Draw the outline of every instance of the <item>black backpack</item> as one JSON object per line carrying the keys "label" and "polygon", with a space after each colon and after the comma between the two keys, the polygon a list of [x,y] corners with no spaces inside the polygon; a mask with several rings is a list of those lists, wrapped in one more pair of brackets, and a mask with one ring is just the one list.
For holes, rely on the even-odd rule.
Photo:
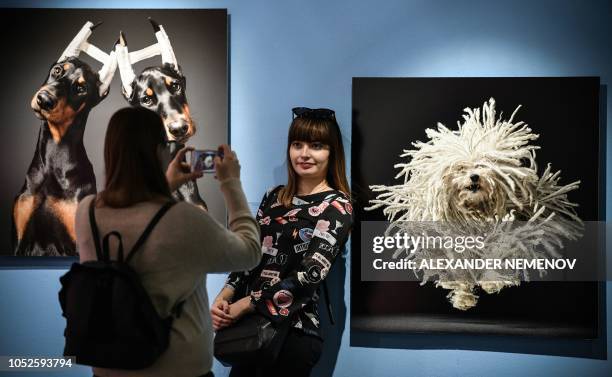
{"label": "black backpack", "polygon": [[[116,231],[109,232],[104,238],[101,249],[99,234],[94,215],[95,197],[89,206],[89,217],[98,260],[81,263],[73,263],[69,271],[59,279],[62,287],[59,293],[59,299],[63,314],[67,321],[64,334],[66,339],[64,355],[76,357],[77,363],[96,367],[126,369],[141,369],[149,366],[168,348],[170,331],[174,316],[178,317],[184,300],[176,305],[171,316],[162,319],[154,307],[137,274],[128,264],[130,260],[144,243],[156,224],[175,202],[168,202],[157,212],[124,260],[123,247],[120,233]],[[109,240],[112,235],[118,238],[118,261],[110,260],[109,247]]]}

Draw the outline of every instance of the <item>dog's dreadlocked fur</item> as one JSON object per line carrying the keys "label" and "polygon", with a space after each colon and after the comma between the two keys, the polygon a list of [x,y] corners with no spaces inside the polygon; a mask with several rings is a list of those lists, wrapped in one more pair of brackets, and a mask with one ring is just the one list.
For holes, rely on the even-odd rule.
{"label": "dog's dreadlocked fur", "polygon": [[[465,108],[462,123],[458,122],[458,130],[451,130],[438,122],[437,129],[426,129],[429,141],[412,143],[413,149],[405,151],[399,156],[410,160],[393,166],[401,170],[394,179],[403,178],[402,184],[392,186],[374,185],[369,188],[380,193],[367,209],[372,210],[382,207],[383,212],[392,223],[386,234],[409,231],[413,233],[421,226],[414,222],[434,222],[455,234],[473,235],[486,233],[484,250],[468,249],[459,256],[453,251],[440,248],[435,250],[427,249],[411,254],[405,249],[398,250],[394,256],[415,260],[418,266],[421,260],[433,258],[461,259],[480,258],[533,258],[545,256],[559,257],[558,249],[563,247],[563,240],[580,238],[583,225],[575,210],[578,205],[568,200],[567,193],[578,188],[581,181],[559,185],[560,171],[553,172],[549,163],[541,176],[537,172],[536,151],[539,147],[531,143],[539,137],[523,122],[512,123],[520,105],[508,120],[503,120],[501,115],[496,119],[495,102],[492,97],[481,109]],[[452,291],[447,296],[455,308],[466,310],[476,305],[478,296],[473,293],[477,285],[488,293],[499,292],[503,287],[519,285],[521,279],[530,280],[526,271],[490,270],[485,271],[463,270],[423,270],[423,285],[427,280],[435,281],[436,285]],[[429,223],[426,228],[431,229],[433,223]]]}

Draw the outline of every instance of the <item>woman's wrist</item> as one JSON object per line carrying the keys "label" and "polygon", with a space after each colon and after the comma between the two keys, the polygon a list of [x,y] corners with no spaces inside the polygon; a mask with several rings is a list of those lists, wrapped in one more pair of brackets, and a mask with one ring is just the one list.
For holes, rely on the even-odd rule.
{"label": "woman's wrist", "polygon": [[241,305],[243,309],[246,313],[250,313],[255,311],[255,305],[252,296],[247,296],[240,300],[242,305]]}
{"label": "woman's wrist", "polygon": [[217,296],[214,301],[216,302],[220,301],[224,301],[231,302],[232,299],[234,295],[234,288],[227,284]]}
{"label": "woman's wrist", "polygon": [[251,214],[246,197],[242,188],[241,179],[233,177],[235,178],[228,178],[221,182],[220,188],[224,196],[224,197],[228,211],[229,223],[231,224],[234,219],[238,216],[244,215],[246,213]]}
{"label": "woman's wrist", "polygon": [[249,306],[251,310],[251,311],[255,311],[256,307],[256,302],[254,297],[253,296],[249,296]]}
{"label": "woman's wrist", "polygon": [[227,177],[220,181],[221,190],[230,190],[236,187],[241,187],[241,182],[240,177]]}

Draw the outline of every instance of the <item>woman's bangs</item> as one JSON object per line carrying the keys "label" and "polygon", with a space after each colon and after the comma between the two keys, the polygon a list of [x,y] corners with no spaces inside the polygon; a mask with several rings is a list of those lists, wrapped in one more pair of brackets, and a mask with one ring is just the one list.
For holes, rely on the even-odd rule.
{"label": "woman's bangs", "polygon": [[318,142],[329,145],[331,144],[329,128],[327,121],[318,119],[312,119],[296,118],[294,121],[289,133],[289,142],[297,141],[314,142]]}

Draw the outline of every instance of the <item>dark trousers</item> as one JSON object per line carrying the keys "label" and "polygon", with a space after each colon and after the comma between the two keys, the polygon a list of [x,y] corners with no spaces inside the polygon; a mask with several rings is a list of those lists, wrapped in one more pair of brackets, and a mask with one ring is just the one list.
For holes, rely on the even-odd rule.
{"label": "dark trousers", "polygon": [[229,377],[279,377],[283,376],[300,377],[309,377],[312,370],[320,358],[322,350],[322,342],[319,338],[305,334],[298,330],[291,329],[281,350],[278,359],[274,365],[269,366],[247,365],[236,366],[232,368]]}

